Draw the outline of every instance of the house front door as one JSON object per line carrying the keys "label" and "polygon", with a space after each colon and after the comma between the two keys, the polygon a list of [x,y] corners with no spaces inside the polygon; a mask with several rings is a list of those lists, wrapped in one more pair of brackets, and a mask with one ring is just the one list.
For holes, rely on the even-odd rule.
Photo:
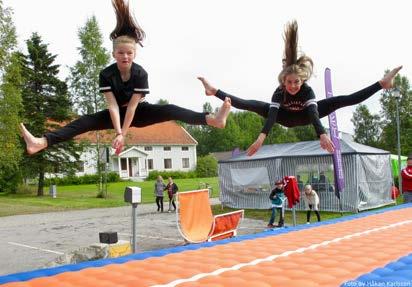
{"label": "house front door", "polygon": [[129,177],[133,177],[133,169],[134,171],[133,166],[132,162],[133,164],[133,160],[132,158],[128,158],[129,172]]}

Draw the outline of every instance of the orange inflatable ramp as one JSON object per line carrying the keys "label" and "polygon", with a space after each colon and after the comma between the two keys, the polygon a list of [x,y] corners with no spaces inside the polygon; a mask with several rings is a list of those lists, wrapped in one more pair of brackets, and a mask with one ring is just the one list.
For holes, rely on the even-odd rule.
{"label": "orange inflatable ramp", "polygon": [[[301,287],[330,286],[412,286],[412,285],[394,285],[394,282],[405,284],[412,282],[412,225],[412,204],[406,205],[355,215],[311,225],[305,225],[263,232],[258,234],[199,244],[192,244],[182,247],[148,253],[133,255],[110,261],[102,260],[80,266],[76,265],[36,271],[0,277],[1,287],[37,287],[58,286],[62,287],[85,286],[101,287],[116,286],[159,286],[170,287],[175,286],[186,287],[203,286],[212,287],[233,286],[242,287],[297,286]],[[371,285],[371,282],[392,282],[392,285]]]}
{"label": "orange inflatable ramp", "polygon": [[213,216],[209,200],[209,193],[207,189],[177,193],[178,211],[177,210],[178,219],[178,227],[181,234],[185,240],[192,243],[196,243],[221,239],[236,236],[238,227],[244,214],[244,210],[240,210]]}

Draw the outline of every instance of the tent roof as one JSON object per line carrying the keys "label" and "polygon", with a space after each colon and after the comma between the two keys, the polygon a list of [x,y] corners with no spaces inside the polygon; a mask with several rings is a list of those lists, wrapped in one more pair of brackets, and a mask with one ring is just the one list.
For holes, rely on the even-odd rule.
{"label": "tent roof", "polygon": [[[262,146],[254,156],[248,157],[244,151],[238,155],[226,160],[219,161],[219,163],[228,162],[246,161],[253,160],[258,160],[271,158],[286,157],[318,156],[329,156],[330,154],[322,149],[321,148],[318,141],[303,141],[305,142],[286,143],[280,144],[266,145]],[[350,141],[341,139],[340,142],[342,154],[390,154],[390,152]]]}

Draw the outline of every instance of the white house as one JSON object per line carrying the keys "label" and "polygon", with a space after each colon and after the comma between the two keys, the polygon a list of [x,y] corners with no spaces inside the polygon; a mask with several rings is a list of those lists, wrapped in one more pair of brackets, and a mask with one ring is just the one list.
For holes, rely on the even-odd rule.
{"label": "white house", "polygon": [[[126,179],[143,179],[148,176],[150,170],[168,171],[190,171],[196,168],[197,158],[196,149],[197,141],[182,127],[172,120],[164,123],[157,124],[142,128],[130,128],[126,140],[126,146],[119,156],[115,155],[114,151],[110,146],[114,136],[113,130],[103,131],[99,131],[100,142],[102,146],[100,150],[100,158],[102,162],[107,162],[108,170],[118,172],[121,178]],[[79,162],[79,171],[76,175],[92,174],[96,173],[96,150],[95,145],[97,141],[97,132],[89,132],[76,137],[76,141],[86,141],[92,144],[81,156],[81,162]]]}

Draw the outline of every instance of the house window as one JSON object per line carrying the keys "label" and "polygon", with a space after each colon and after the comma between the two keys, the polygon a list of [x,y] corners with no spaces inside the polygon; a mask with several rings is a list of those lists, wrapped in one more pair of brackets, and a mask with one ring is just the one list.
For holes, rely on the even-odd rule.
{"label": "house window", "polygon": [[171,169],[172,167],[172,160],[170,159],[164,159],[164,168],[167,169]]}
{"label": "house window", "polygon": [[165,146],[164,149],[164,151],[171,151],[171,147],[169,146]]}
{"label": "house window", "polygon": [[182,151],[188,151],[189,149],[189,147],[187,146],[182,146],[181,150],[182,148]]}
{"label": "house window", "polygon": [[127,159],[125,158],[121,158],[121,170],[127,170]]}
{"label": "house window", "polygon": [[145,146],[144,149],[146,151],[152,151],[153,149],[153,147],[151,146]]}
{"label": "house window", "polygon": [[189,158],[182,158],[182,167],[185,168],[189,168],[190,164],[189,163]]}
{"label": "house window", "polygon": [[148,165],[148,169],[151,170],[153,170],[153,159],[148,159],[147,161]]}

